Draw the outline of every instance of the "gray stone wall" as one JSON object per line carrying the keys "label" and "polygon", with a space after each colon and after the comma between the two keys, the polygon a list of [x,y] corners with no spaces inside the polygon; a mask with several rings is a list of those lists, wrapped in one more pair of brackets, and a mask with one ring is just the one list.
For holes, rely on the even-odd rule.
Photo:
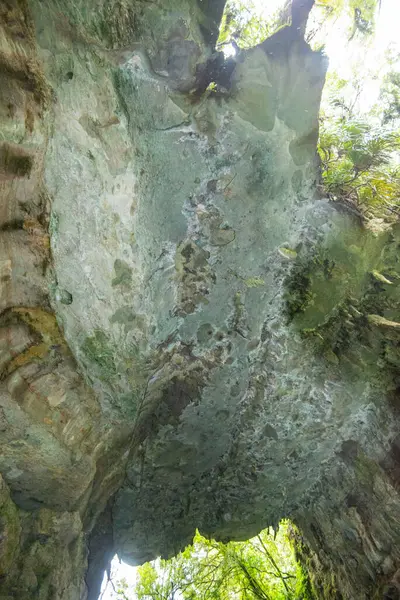
{"label": "gray stone wall", "polygon": [[320,598],[379,598],[384,584],[391,581],[398,566],[397,431],[399,343],[399,232],[375,221],[368,229],[357,215],[320,197],[316,150],[319,104],[327,65],[324,55],[311,51],[301,36],[305,15],[258,46],[226,61],[213,50],[223,3],[171,2],[21,2],[1,7],[0,272],[0,446],[1,489],[0,598],[76,600],[88,596],[95,599],[103,569],[114,551],[131,564],[175,553],[190,541],[195,528],[221,539],[245,539],[287,515],[301,526],[298,554],[311,571]]}

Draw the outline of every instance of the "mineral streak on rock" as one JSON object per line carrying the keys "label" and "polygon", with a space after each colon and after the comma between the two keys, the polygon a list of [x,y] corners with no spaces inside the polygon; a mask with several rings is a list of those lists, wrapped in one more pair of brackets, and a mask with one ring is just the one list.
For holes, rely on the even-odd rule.
{"label": "mineral streak on rock", "polygon": [[195,528],[221,539],[244,539],[287,516],[299,525],[303,536],[296,541],[298,555],[311,573],[318,597],[358,600],[382,597],[384,585],[395,586],[400,557],[399,446],[399,229],[367,230],[355,217],[317,196],[318,166],[315,153],[320,99],[327,64],[323,54],[311,51],[301,35],[312,3],[294,3],[293,24],[226,64],[213,50],[224,2],[173,0],[167,3],[128,0],[106,1],[5,0],[0,7],[0,194],[0,532],[0,599],[74,600],[97,597],[102,574],[115,551],[131,564],[175,553],[190,541]]}

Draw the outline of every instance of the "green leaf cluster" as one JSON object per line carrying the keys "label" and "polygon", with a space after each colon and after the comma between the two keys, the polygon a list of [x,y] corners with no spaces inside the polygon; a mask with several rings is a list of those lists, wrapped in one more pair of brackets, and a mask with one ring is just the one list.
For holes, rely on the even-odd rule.
{"label": "green leaf cluster", "polygon": [[341,92],[347,83],[337,78],[332,80],[335,92],[330,99],[330,111],[321,112],[320,121],[319,155],[321,160],[323,181],[327,192],[332,198],[352,203],[366,214],[384,217],[400,215],[400,166],[398,160],[398,151],[400,147],[400,130],[387,125],[384,117],[379,120],[373,114],[361,115],[354,110],[354,106],[346,100]]}
{"label": "green leaf cluster", "polygon": [[393,49],[389,48],[386,53],[385,59],[389,68],[383,79],[380,92],[380,109],[382,112],[382,120],[383,124],[393,126],[398,126],[400,118],[400,55],[397,51],[393,52]]}
{"label": "green leaf cluster", "polygon": [[[223,16],[217,46],[220,50],[229,45],[245,48],[254,47],[283,27],[291,24],[291,0],[282,0],[281,6],[267,17],[265,11],[263,13],[253,0],[227,0]],[[319,38],[321,33],[325,26],[337,21],[339,17],[345,16],[348,24],[348,38],[352,38],[357,34],[361,37],[372,34],[374,30],[376,10],[381,0],[317,0],[311,12],[310,24],[306,38],[308,42]]]}
{"label": "green leaf cluster", "polygon": [[228,0],[225,9],[220,29],[220,33],[217,46],[220,49],[229,44],[237,45],[241,48],[247,48],[254,47],[274,33],[281,27],[290,23],[290,2],[286,2],[282,8],[278,10],[267,20],[256,7],[252,0]]}
{"label": "green leaf cluster", "polygon": [[306,38],[309,42],[315,38],[319,39],[327,26],[330,27],[340,19],[346,23],[347,36],[350,40],[355,37],[362,38],[370,35],[374,32],[376,13],[380,4],[380,0],[316,0],[314,7],[311,13],[310,23]]}

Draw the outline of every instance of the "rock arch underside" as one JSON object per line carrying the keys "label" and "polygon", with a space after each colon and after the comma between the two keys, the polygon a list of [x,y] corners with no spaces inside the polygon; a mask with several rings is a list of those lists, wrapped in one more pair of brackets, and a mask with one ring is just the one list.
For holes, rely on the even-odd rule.
{"label": "rock arch underside", "polygon": [[1,0],[0,15],[0,600],[96,600],[105,567],[115,553],[132,564],[176,553],[190,541],[195,528],[218,539],[245,539],[288,516],[300,529],[299,552],[320,598],[357,599],[399,598],[400,536],[400,378],[399,228],[376,221],[366,226],[354,211],[322,198],[316,149],[319,105],[327,64],[323,55],[312,51],[301,36],[311,3],[294,2],[293,22],[256,47],[227,60],[214,51],[224,0]]}

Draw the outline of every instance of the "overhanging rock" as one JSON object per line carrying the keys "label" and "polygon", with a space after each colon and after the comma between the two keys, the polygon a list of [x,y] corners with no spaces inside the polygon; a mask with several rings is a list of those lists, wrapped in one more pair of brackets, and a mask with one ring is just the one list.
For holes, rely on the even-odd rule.
{"label": "overhanging rock", "polygon": [[321,598],[333,598],[337,589],[347,599],[375,597],[395,573],[399,556],[397,415],[399,350],[398,231],[367,231],[357,216],[318,197],[317,135],[320,98],[327,64],[323,54],[312,52],[300,35],[305,17],[227,63],[212,50],[224,2],[114,2],[59,3],[34,1],[4,4],[1,65],[4,135],[0,155],[0,178],[6,199],[0,236],[3,282],[0,346],[2,371],[0,425],[3,523],[3,597],[69,600],[85,598],[86,536],[90,538],[88,582],[94,599],[102,569],[113,551],[132,564],[175,553],[190,541],[195,528],[222,539],[245,539],[288,515],[300,524],[308,544],[299,541],[299,552],[313,573]]}

